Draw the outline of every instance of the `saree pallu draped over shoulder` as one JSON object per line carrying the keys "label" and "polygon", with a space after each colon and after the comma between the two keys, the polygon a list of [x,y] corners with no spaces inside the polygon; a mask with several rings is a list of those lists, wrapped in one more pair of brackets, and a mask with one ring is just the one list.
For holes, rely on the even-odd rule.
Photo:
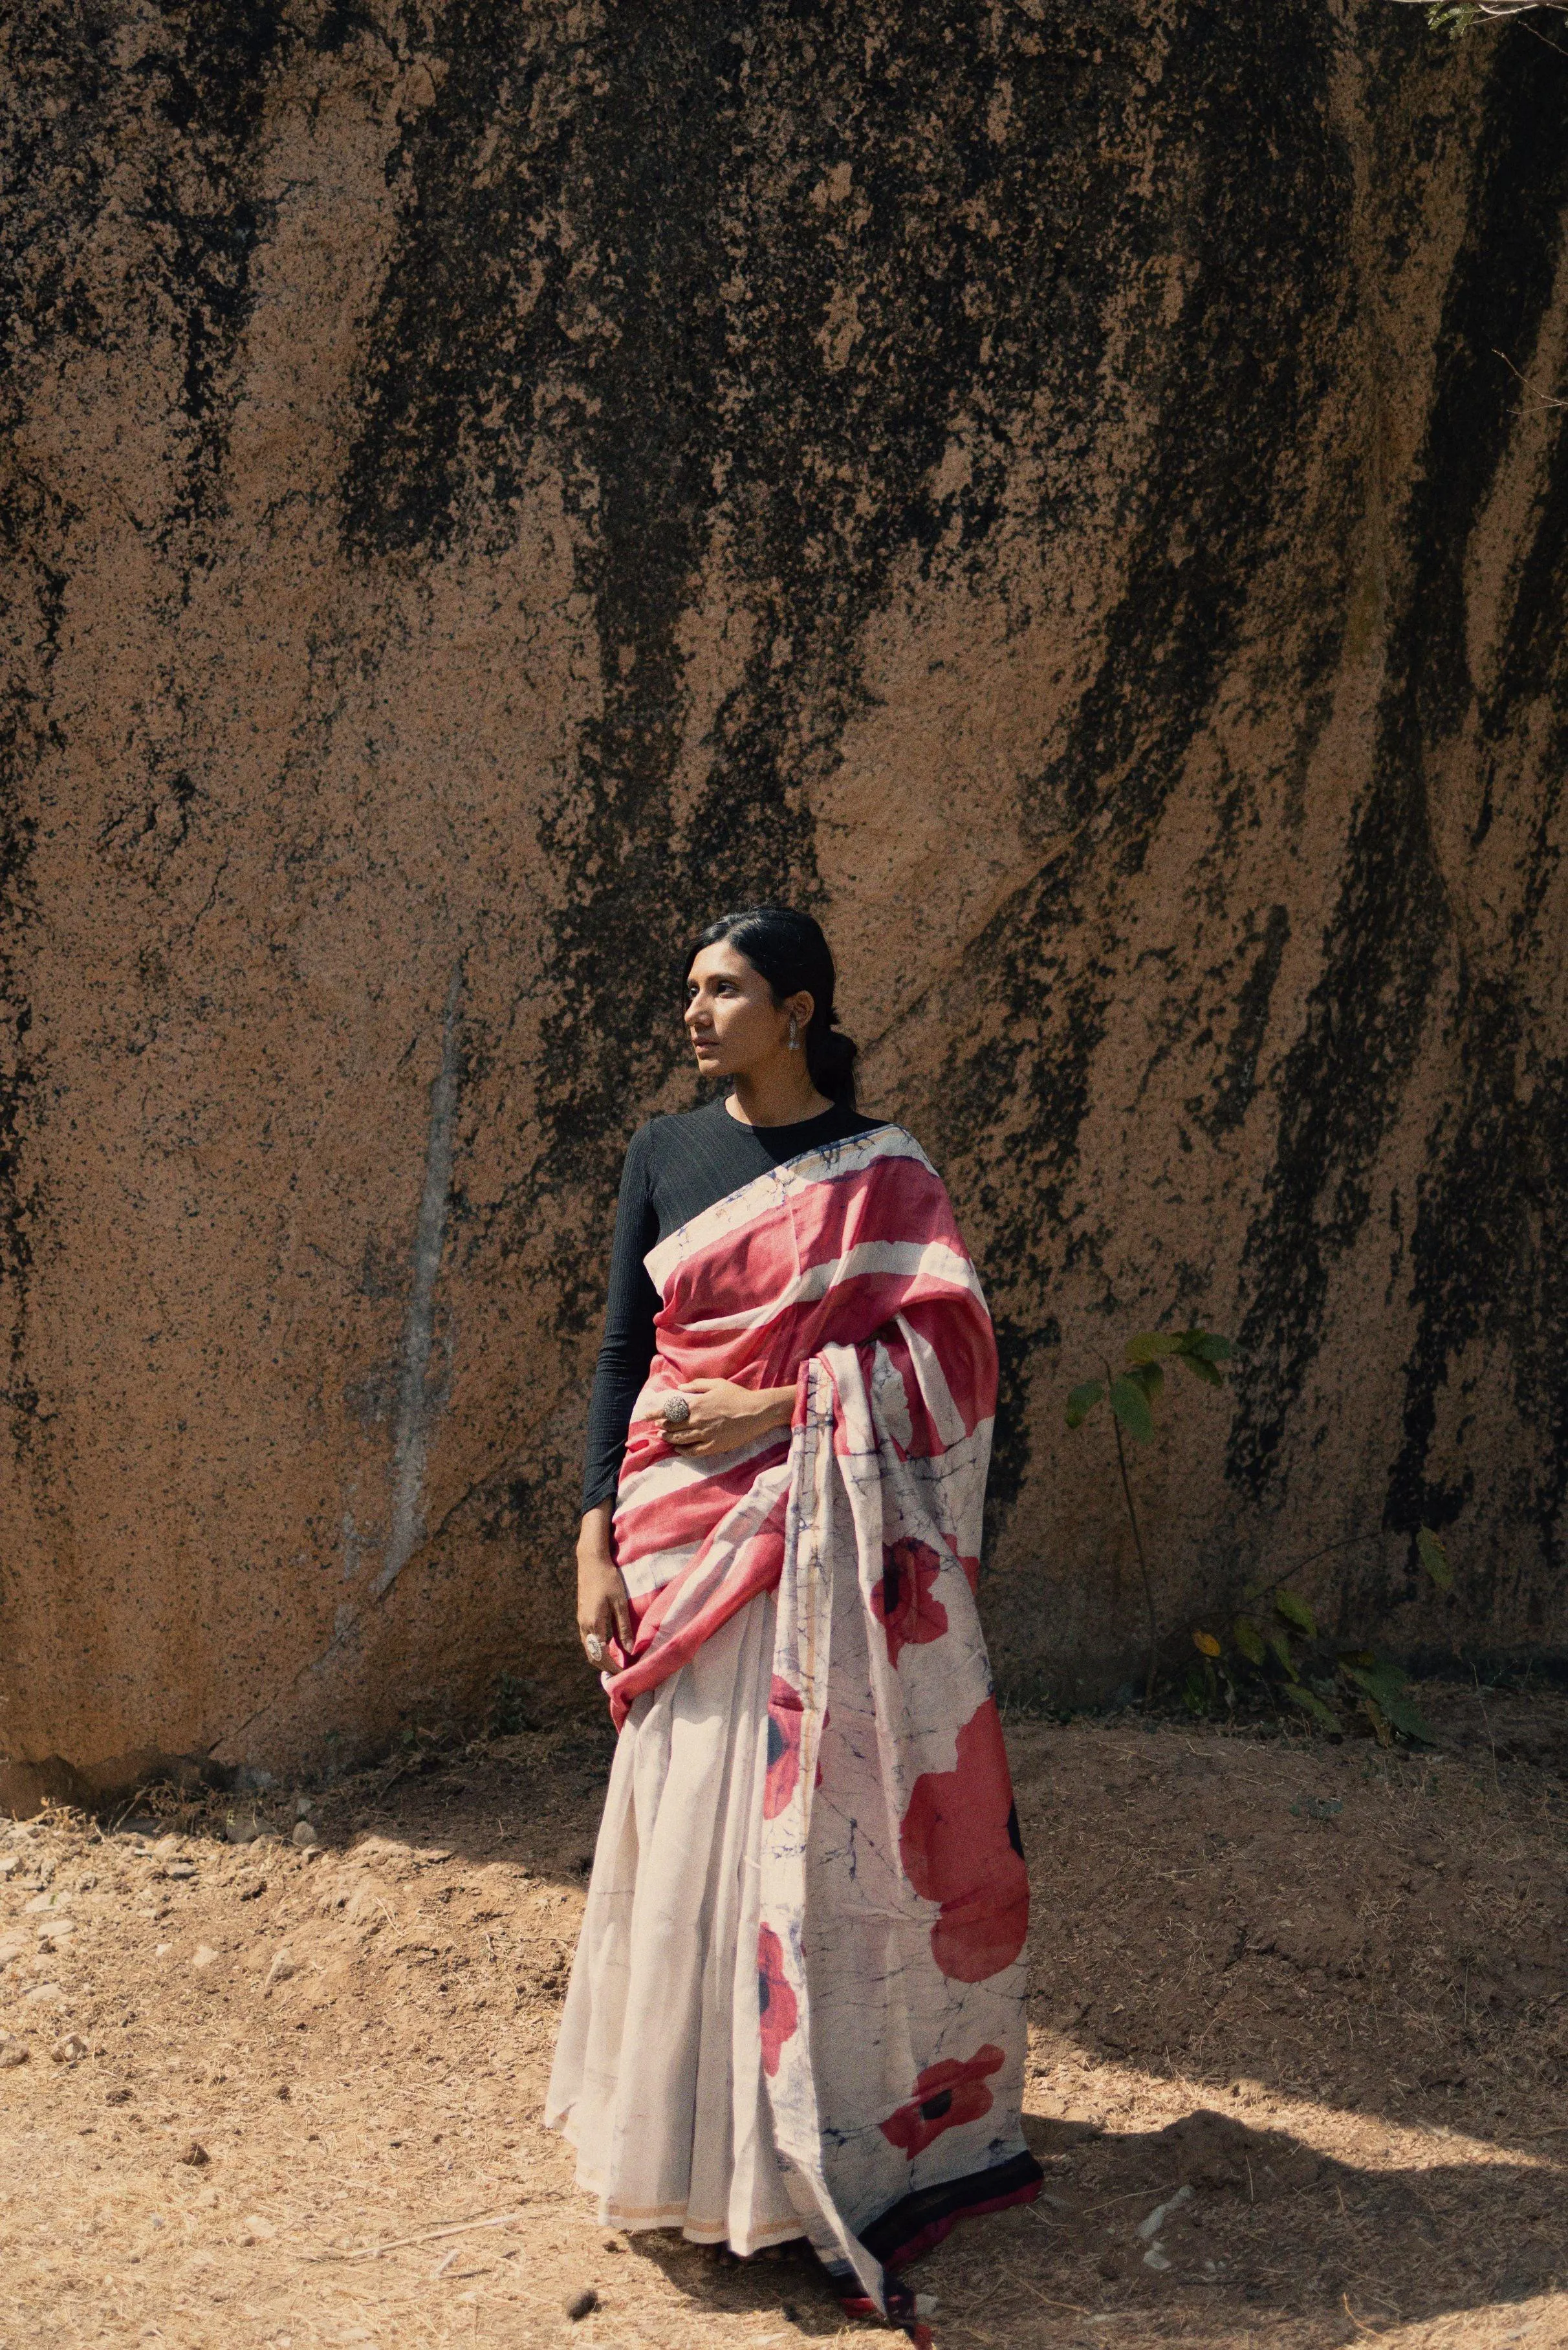
{"label": "saree pallu draped over shoulder", "polygon": [[[786,1162],[708,1209],[652,1249],[645,1262],[660,1295],[655,1361],[635,1409],[614,1514],[617,1556],[631,1598],[636,1637],[604,1679],[617,1726],[632,1722],[722,1656],[756,1679],[754,1768],[742,1732],[726,1732],[722,1803],[739,1809],[716,1836],[701,1901],[738,1921],[730,2061],[754,2074],[754,2126],[739,2082],[732,2158],[758,2165],[759,2241],[805,2234],[851,2303],[907,2320],[913,2304],[890,2271],[945,2234],[956,2218],[1033,2197],[1041,2177],[1020,2133],[1028,1886],[975,1594],[997,1364],[989,1312],[942,1184],[912,1139],[889,1125]],[[635,1963],[636,1903],[658,1902],[656,1888],[624,1881],[631,1809],[620,1815],[615,1860],[608,1806],[546,2116],[572,2132],[595,2033],[588,1937],[632,1939],[599,1972],[624,2013]],[[666,1442],[659,1404],[668,1392],[702,1377],[796,1390],[793,1425],[733,1453],[681,1456]],[[603,2150],[591,2158],[578,2137],[584,2176],[605,2191]],[[658,1860],[645,1835],[639,1871]]]}

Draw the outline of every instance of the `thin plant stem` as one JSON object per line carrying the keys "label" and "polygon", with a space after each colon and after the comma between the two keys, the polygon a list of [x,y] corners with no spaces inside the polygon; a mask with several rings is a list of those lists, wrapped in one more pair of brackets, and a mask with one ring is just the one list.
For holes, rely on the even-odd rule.
{"label": "thin plant stem", "polygon": [[[1149,1643],[1145,1696],[1146,1706],[1153,1700],[1158,1661],[1158,1620],[1151,1581],[1129,1479],[1120,1421],[1113,1409],[1111,1417],[1116,1450],[1119,1472],[1142,1581],[1148,1620]],[[1105,1364],[1108,1391],[1114,1378],[1108,1359]]]}

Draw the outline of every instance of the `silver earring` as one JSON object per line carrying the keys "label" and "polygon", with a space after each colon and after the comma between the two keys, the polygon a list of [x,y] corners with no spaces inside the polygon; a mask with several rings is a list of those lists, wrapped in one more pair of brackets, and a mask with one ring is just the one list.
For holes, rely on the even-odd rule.
{"label": "silver earring", "polygon": [[795,1016],[792,1014],[789,1024],[789,1049],[795,1051],[801,1050]]}

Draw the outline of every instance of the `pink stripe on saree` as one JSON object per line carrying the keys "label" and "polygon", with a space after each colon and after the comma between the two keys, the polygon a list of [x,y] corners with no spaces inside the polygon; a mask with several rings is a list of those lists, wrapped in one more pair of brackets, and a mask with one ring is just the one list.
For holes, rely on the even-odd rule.
{"label": "pink stripe on saree", "polygon": [[[661,1297],[655,1360],[634,1416],[614,1514],[617,1555],[634,1602],[635,1641],[604,1679],[618,1725],[638,1696],[678,1672],[726,1622],[764,1591],[776,1595],[767,1775],[762,1807],[757,1984],[767,2096],[787,2191],[805,2233],[846,2293],[907,2321],[913,2304],[889,2272],[965,2213],[1033,2196],[1040,2177],[1020,2135],[1028,1887],[974,1589],[996,1388],[995,1347],[984,1298],[940,1180],[908,1134],[888,1126],[782,1165],[702,1212],[646,1259]],[[664,1440],[659,1399],[701,1376],[797,1389],[793,1426],[742,1453],[682,1459]]]}

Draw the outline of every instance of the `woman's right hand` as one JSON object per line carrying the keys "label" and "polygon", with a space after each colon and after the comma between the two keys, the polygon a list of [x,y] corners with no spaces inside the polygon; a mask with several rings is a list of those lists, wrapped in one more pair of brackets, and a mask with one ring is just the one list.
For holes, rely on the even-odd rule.
{"label": "woman's right hand", "polygon": [[602,1643],[617,1638],[624,1653],[629,1655],[634,1635],[629,1601],[624,1580],[614,1560],[611,1533],[612,1504],[605,1502],[584,1516],[576,1547],[577,1582],[577,1621],[580,1638],[586,1642],[593,1637]]}

